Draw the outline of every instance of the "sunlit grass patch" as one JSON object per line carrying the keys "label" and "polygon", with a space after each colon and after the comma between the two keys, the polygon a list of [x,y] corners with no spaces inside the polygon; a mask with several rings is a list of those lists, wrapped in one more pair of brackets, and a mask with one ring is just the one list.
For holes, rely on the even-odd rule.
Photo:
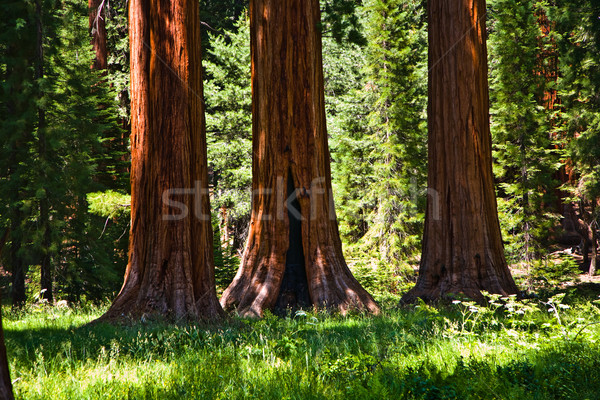
{"label": "sunlit grass patch", "polygon": [[189,324],[170,325],[159,322],[119,326],[103,324],[85,325],[100,315],[103,308],[78,309],[43,307],[16,314],[7,310],[5,326],[12,376],[18,399],[249,399],[323,399],[391,398],[424,399],[551,399],[595,398],[600,389],[600,312],[597,304],[590,302],[568,302],[568,295],[548,299],[520,301],[492,297],[486,306],[462,300],[436,308],[423,304],[404,309],[385,309],[380,316],[357,314],[346,316],[302,311],[285,319],[270,315],[260,320],[234,319],[216,326]]}

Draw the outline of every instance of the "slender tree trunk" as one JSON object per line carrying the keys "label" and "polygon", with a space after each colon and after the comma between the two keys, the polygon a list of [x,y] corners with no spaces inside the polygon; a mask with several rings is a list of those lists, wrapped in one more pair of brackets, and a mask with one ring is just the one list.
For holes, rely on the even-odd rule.
{"label": "slender tree trunk", "polygon": [[12,303],[13,307],[18,308],[22,307],[26,303],[25,280],[25,266],[23,260],[22,254],[20,254],[22,240],[21,237],[22,233],[20,226],[21,219],[23,218],[23,213],[18,209],[14,211],[12,218],[11,225],[10,262],[12,269]]}
{"label": "slender tree trunk", "polygon": [[521,158],[521,183],[523,192],[521,197],[524,223],[522,226],[524,237],[524,261],[528,267],[529,266],[532,256],[530,248],[531,248],[530,244],[532,236],[530,227],[531,215],[531,211],[529,201],[529,178],[528,176],[529,168],[526,149],[525,131],[519,137],[520,142],[519,147]]}
{"label": "slender tree trunk", "polygon": [[485,16],[486,11],[485,0],[429,0],[428,5],[429,39],[428,172],[428,200],[419,277],[416,286],[403,297],[403,302],[413,302],[417,297],[429,301],[438,299],[450,294],[463,294],[472,298],[482,299],[481,291],[506,295],[518,293],[505,260],[499,224],[492,171],[491,144],[489,118]]}
{"label": "slender tree trunk", "polygon": [[590,262],[590,247],[593,243],[593,231],[590,225],[585,220],[585,213],[583,200],[579,202],[579,214],[576,210],[576,206],[573,202],[566,204],[567,214],[572,221],[575,230],[581,239],[582,262],[584,266],[588,265]]}
{"label": "slender tree trunk", "polygon": [[[42,231],[40,270],[41,277],[40,284],[43,298],[51,302],[53,301],[52,283],[53,283],[52,273],[51,256],[50,251],[51,247],[50,206],[48,196],[48,190],[45,184],[46,180],[44,171],[42,171],[42,189],[45,194],[40,200],[40,224]],[[35,75],[36,81],[40,81],[44,76],[43,29],[43,13],[41,0],[36,0],[37,41],[36,45],[37,53],[37,59]],[[42,163],[47,159],[46,128],[46,115],[45,110],[41,105],[38,109],[38,127],[39,157]]]}
{"label": "slender tree trunk", "polygon": [[588,271],[590,276],[594,276],[596,273],[598,257],[597,248],[597,231],[596,227],[591,227],[592,232],[591,257],[589,271]]}
{"label": "slender tree trunk", "polygon": [[1,259],[5,245],[10,235],[10,228],[6,228],[5,231],[0,240],[0,259]]}
{"label": "slender tree trunk", "polygon": [[[580,213],[583,218],[587,219],[590,223],[583,221],[583,224],[586,228],[588,238],[589,246],[583,246],[585,251],[584,256],[584,266],[586,263],[586,258],[589,258],[589,265],[588,274],[593,277],[596,273],[597,259],[597,224],[594,219],[595,211],[595,200],[590,200],[590,211],[588,214],[585,210],[585,205],[584,201],[580,201]],[[588,257],[588,252],[591,253]],[[583,217],[587,215],[587,218]]]}
{"label": "slender tree trunk", "polygon": [[222,313],[215,291],[208,181],[201,67],[199,16],[198,2],[194,0],[130,0],[129,10],[131,61],[132,167],[131,176],[132,192],[129,260],[122,289],[103,319],[116,319],[128,315],[136,317],[146,314],[161,314],[175,318],[212,319],[220,317]]}
{"label": "slender tree trunk", "polygon": [[37,37],[35,33],[36,26],[35,19],[30,19],[28,4],[20,3],[20,7],[15,7],[11,20],[22,18],[27,20],[24,33],[24,41],[8,43],[5,52],[7,59],[13,62],[7,62],[3,74],[3,81],[8,82],[9,92],[5,106],[8,113],[14,120],[18,119],[22,122],[13,126],[19,131],[13,132],[13,140],[8,139],[4,145],[9,146],[10,151],[7,159],[3,160],[7,169],[6,174],[6,201],[9,206],[7,216],[10,221],[8,241],[8,264],[11,270],[12,285],[11,289],[12,305],[17,308],[23,306],[26,300],[25,283],[26,264],[23,259],[27,256],[27,251],[21,251],[21,245],[27,219],[22,208],[22,200],[28,196],[28,181],[31,170],[28,166],[30,143],[34,140],[33,136],[36,120],[30,117],[31,111],[35,109],[35,96],[31,95],[26,96],[22,94],[32,90],[32,79],[31,72],[26,66],[28,60],[36,60],[36,45]]}
{"label": "slender tree trunk", "polygon": [[252,0],[250,4],[253,108],[253,193],[251,223],[248,241],[238,273],[221,298],[221,303],[225,309],[236,309],[240,315],[261,316],[265,310],[283,310],[300,306],[314,306],[345,311],[352,308],[378,312],[378,307],[372,298],[353,277],[344,260],[334,209],[331,188],[330,162],[325,117],[319,4],[319,0]]}
{"label": "slender tree trunk", "polygon": [[0,303],[0,399],[5,400],[10,400],[14,399],[9,369],[7,353],[4,336],[3,328],[2,324],[1,305]]}
{"label": "slender tree trunk", "polygon": [[95,58],[91,69],[100,70],[107,69],[107,36],[104,17],[103,17],[106,0],[88,0],[89,14],[89,27],[92,37],[92,44],[95,54]]}

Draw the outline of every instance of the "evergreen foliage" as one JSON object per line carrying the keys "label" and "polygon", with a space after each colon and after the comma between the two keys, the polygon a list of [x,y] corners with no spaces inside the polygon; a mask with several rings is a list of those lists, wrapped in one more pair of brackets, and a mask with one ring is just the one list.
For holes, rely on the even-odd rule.
{"label": "evergreen foliage", "polygon": [[357,9],[364,1],[346,0],[321,0],[321,12],[322,34],[325,37],[330,37],[339,43],[352,43],[362,45],[367,44],[361,29],[361,25],[357,11]]}
{"label": "evergreen foliage", "polygon": [[418,1],[373,1],[365,1],[360,11],[364,28],[367,46],[325,44],[326,97],[329,105],[329,126],[332,137],[333,176],[341,232],[345,240],[352,245],[346,250],[359,278],[364,279],[369,289],[397,292],[400,288],[398,276],[406,273],[403,266],[419,251],[426,195],[426,62],[426,29],[422,4]]}
{"label": "evergreen foliage", "polygon": [[204,63],[206,71],[204,90],[206,102],[206,117],[209,171],[209,177],[212,187],[211,205],[215,214],[219,215],[222,234],[230,243],[222,243],[230,252],[243,247],[247,234],[247,226],[250,220],[250,202],[252,174],[252,150],[251,131],[252,121],[251,108],[249,19],[244,15],[237,20],[233,31],[226,31],[221,35],[209,33],[211,43],[207,59]]}
{"label": "evergreen foliage", "polygon": [[[10,255],[4,257],[3,264],[14,270],[22,269],[22,275],[13,279],[13,289],[17,306],[26,300],[18,288],[24,282],[27,269],[31,266],[33,272],[48,262],[51,284],[57,292],[73,299],[79,299],[81,295],[102,297],[112,275],[116,275],[107,252],[113,253],[113,249],[90,239],[95,233],[91,218],[87,213],[86,193],[101,187],[97,180],[98,175],[105,173],[116,175],[110,159],[120,157],[120,153],[104,154],[103,142],[121,134],[116,125],[116,111],[112,105],[114,96],[103,82],[99,74],[91,70],[92,56],[87,29],[87,8],[76,2],[63,2],[58,11],[48,12],[55,9],[56,4],[49,0],[40,0],[37,8],[34,2],[24,2],[23,14],[4,30],[2,62],[6,76],[6,81],[15,86],[5,86],[2,101],[2,151],[6,155],[1,182],[3,203],[9,205],[2,211],[2,219],[10,222]],[[8,48],[13,46],[33,56],[35,69],[14,65]],[[27,101],[15,103],[14,94],[20,86],[28,88]],[[41,53],[34,50],[38,44],[37,27],[41,29]],[[23,36],[21,43],[12,43],[11,35]],[[42,296],[52,300],[51,285]],[[19,113],[11,112],[17,106]]]}
{"label": "evergreen foliage", "polygon": [[[109,2],[105,2],[102,9],[107,33],[107,40],[108,60],[107,58],[108,72],[102,76],[107,80],[114,93],[115,97],[112,102],[118,109],[118,113],[120,124],[123,129],[121,140],[127,147],[128,144],[130,108],[129,83],[130,79],[128,25],[127,19],[128,13],[127,0],[112,0]],[[123,189],[128,191],[129,185],[128,176],[125,177]],[[130,159],[127,153],[125,159],[127,167]]]}
{"label": "evergreen foliage", "polygon": [[386,1],[376,0],[365,3],[368,18],[367,33],[369,44],[367,51],[367,79],[374,92],[375,102],[369,116],[369,124],[372,139],[375,143],[374,150],[376,181],[367,192],[375,200],[376,208],[370,219],[370,229],[367,235],[372,246],[377,246],[383,260],[388,263],[414,255],[420,248],[426,196],[426,173],[427,169],[426,142],[427,138],[426,119],[427,67],[425,13],[421,1]]}
{"label": "evergreen foliage", "polygon": [[566,2],[559,2],[548,9],[549,16],[556,25],[556,40],[559,56],[560,78],[558,82],[558,92],[562,103],[558,119],[560,123],[559,133],[564,141],[569,165],[575,178],[566,189],[570,191],[576,200],[582,200],[584,208],[592,209],[592,227],[597,230],[600,217],[596,209],[600,195],[600,2],[596,0],[592,1],[571,0]]}
{"label": "evergreen foliage", "polygon": [[554,175],[558,168],[558,155],[554,144],[551,125],[552,111],[545,106],[545,96],[552,87],[544,73],[544,66],[548,64],[548,54],[544,49],[552,45],[543,36],[540,28],[541,16],[544,11],[539,1],[494,0],[489,2],[489,13],[492,17],[489,39],[490,69],[490,100],[491,126],[495,163],[495,174],[497,179],[500,216],[507,252],[511,261],[530,260],[542,250],[554,221],[551,214],[554,190],[557,186]]}

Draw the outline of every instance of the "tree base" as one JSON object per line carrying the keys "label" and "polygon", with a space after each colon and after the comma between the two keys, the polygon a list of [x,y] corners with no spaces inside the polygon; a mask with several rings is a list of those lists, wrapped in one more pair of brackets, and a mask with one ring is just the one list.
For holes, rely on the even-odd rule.
{"label": "tree base", "polygon": [[216,321],[224,319],[226,315],[222,309],[215,294],[208,292],[198,300],[194,300],[196,296],[191,293],[172,290],[161,293],[153,292],[148,289],[142,292],[137,285],[125,285],[106,313],[96,321],[113,323],[133,321],[167,320],[171,322],[180,321]]}
{"label": "tree base", "polygon": [[468,298],[479,303],[484,303],[487,301],[483,293],[498,294],[504,297],[515,295],[520,298],[520,293],[516,285],[510,276],[504,276],[505,280],[501,285],[501,280],[497,278],[485,282],[479,281],[470,281],[468,276],[463,275],[460,279],[454,280],[461,283],[452,285],[448,279],[444,280],[435,284],[426,278],[419,277],[418,283],[401,298],[400,304],[412,304],[418,301],[419,299],[427,303],[448,300],[453,300],[457,298]]}

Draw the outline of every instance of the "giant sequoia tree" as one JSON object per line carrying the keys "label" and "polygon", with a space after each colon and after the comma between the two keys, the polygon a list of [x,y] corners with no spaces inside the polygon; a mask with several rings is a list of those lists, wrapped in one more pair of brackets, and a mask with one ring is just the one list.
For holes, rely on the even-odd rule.
{"label": "giant sequoia tree", "polygon": [[131,172],[132,193],[129,261],[122,290],[103,318],[118,318],[122,315],[167,314],[176,318],[217,318],[222,312],[215,291],[208,185],[202,87],[198,1],[192,0],[131,0],[129,7],[131,62],[132,165]]}
{"label": "giant sequoia tree", "polygon": [[266,310],[311,305],[344,311],[350,308],[364,309],[375,312],[379,309],[372,298],[353,277],[344,260],[333,205],[324,105],[319,0],[254,0],[250,2],[253,114],[253,191],[251,225],[247,244],[237,276],[224,293],[220,303],[227,309],[236,309],[240,314],[259,316]]}
{"label": "giant sequoia tree", "polygon": [[493,182],[489,120],[485,15],[485,0],[429,0],[428,4],[429,44],[428,164],[428,200],[419,277],[416,286],[404,296],[403,301],[412,301],[419,297],[429,301],[448,295],[461,293],[473,298],[481,298],[481,290],[505,295],[517,293],[517,288],[512,278],[504,257]]}

